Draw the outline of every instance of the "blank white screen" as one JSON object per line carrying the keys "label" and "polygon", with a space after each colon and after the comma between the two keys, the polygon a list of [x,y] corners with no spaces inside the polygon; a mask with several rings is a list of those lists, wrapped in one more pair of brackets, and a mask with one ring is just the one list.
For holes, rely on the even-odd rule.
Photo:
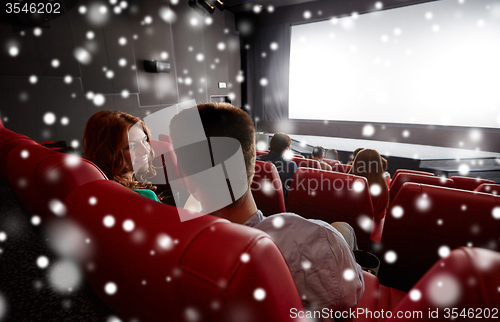
{"label": "blank white screen", "polygon": [[300,25],[292,26],[289,91],[289,119],[297,119],[445,125],[496,128],[500,127],[500,2],[493,0],[444,0],[360,15]]}

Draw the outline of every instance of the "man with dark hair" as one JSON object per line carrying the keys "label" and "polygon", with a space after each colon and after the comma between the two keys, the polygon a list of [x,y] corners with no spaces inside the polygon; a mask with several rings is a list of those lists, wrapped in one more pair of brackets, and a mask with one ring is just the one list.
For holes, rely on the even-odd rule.
{"label": "man with dark hair", "polygon": [[[352,252],[355,242],[355,236],[352,227],[345,223],[335,223],[339,230],[320,220],[309,220],[294,214],[282,213],[265,218],[257,208],[251,192],[250,185],[254,173],[255,159],[255,134],[252,121],[246,112],[225,103],[202,104],[193,110],[198,111],[204,130],[203,136],[207,138],[211,163],[215,164],[212,168],[225,163],[229,185],[233,188],[237,186],[244,186],[247,190],[238,194],[233,192],[235,199],[231,204],[211,212],[209,214],[265,231],[272,237],[284,255],[302,299],[307,306],[313,308],[326,308],[334,310],[346,310],[355,306],[363,294],[364,284],[360,266],[356,262]],[[214,205],[208,196],[213,195],[214,185],[206,187],[197,186],[197,181],[187,182],[204,171],[194,173],[200,170],[199,164],[205,156],[198,153],[203,149],[204,144],[199,144],[201,136],[197,128],[190,131],[198,131],[191,143],[187,145],[186,135],[190,130],[189,126],[200,124],[189,119],[194,114],[188,109],[181,112],[171,120],[170,133],[178,159],[178,164],[183,171],[192,174],[185,179],[190,191],[196,191],[196,195],[204,210]],[[237,169],[226,164],[227,160],[237,158],[238,153],[227,153],[228,159],[217,159],[220,147],[216,147],[217,139],[222,137],[229,141],[233,138],[239,141],[244,160],[239,163],[243,169]],[[191,162],[193,158],[185,151],[190,145],[195,149],[196,162]],[[239,151],[239,147],[229,149]],[[235,171],[239,175],[231,176]],[[349,239],[352,245],[347,244]]]}
{"label": "man with dark hair", "polygon": [[277,132],[272,138],[270,144],[270,151],[268,154],[257,157],[258,160],[263,161],[269,162],[273,163],[276,167],[280,176],[280,179],[282,183],[285,203],[286,208],[287,206],[287,202],[288,192],[292,182],[297,166],[294,161],[286,160],[283,156],[286,151],[290,149],[291,143],[291,138],[286,134],[281,132]]}
{"label": "man with dark hair", "polygon": [[322,170],[332,171],[332,167],[330,165],[323,161],[325,152],[323,147],[321,146],[317,146],[313,148],[312,155],[312,159],[318,161],[319,161],[320,165]]}

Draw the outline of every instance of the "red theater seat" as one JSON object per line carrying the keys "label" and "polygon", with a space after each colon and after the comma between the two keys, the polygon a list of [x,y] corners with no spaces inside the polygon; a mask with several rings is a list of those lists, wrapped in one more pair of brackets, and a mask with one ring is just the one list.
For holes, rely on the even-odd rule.
{"label": "red theater seat", "polygon": [[279,213],[286,212],[282,187],[282,184],[277,170],[274,164],[267,162],[257,160],[255,166],[255,173],[251,187],[252,193],[258,209],[262,211],[265,217],[266,216]]}
{"label": "red theater seat", "polygon": [[323,161],[331,166],[332,166],[332,169],[335,165],[336,166],[340,164],[340,161],[336,160],[333,160],[325,158],[324,157]]}
{"label": "red theater seat", "polygon": [[405,182],[412,182],[425,184],[430,185],[446,187],[455,188],[455,183],[453,180],[445,178],[411,173],[398,173],[392,180],[390,188],[390,203],[392,202]]}
{"label": "red theater seat", "polygon": [[[407,182],[403,186],[389,207],[386,217],[379,256],[382,260],[379,272],[379,277],[382,283],[406,291],[442,256],[446,255],[448,250],[467,245],[500,251],[499,235],[500,237],[500,220],[494,218],[500,210],[500,196],[495,196],[488,194]],[[388,252],[396,256],[396,260],[390,263],[385,260]]]}
{"label": "red theater seat", "polygon": [[[393,311],[393,318],[386,321],[398,320],[413,321],[452,321],[490,320],[494,311],[498,312],[498,308],[500,301],[500,293],[498,288],[500,284],[500,253],[478,248],[468,248],[462,247],[452,251],[449,256],[440,260],[434,264]],[[423,312],[420,316],[398,319],[396,315],[398,311],[407,312],[411,315],[415,312]],[[435,318],[429,317],[429,312],[436,312],[440,314]],[[456,314],[455,319],[450,319],[452,314]]]}
{"label": "red theater seat", "polygon": [[298,168],[308,168],[321,169],[321,167],[318,161],[310,159],[302,158],[294,156],[291,160],[292,161],[294,161],[297,165]]}
{"label": "red theater seat", "polygon": [[475,178],[457,176],[453,176],[449,178],[455,182],[455,186],[458,190],[459,189],[474,191],[479,185],[484,184],[495,184],[495,182],[490,180]]}
{"label": "red theater seat", "polygon": [[500,195],[500,185],[496,184],[492,184],[484,183],[480,185],[473,191],[477,192],[481,192],[488,193],[495,195]]}
{"label": "red theater seat", "polygon": [[[311,219],[320,219],[330,223],[337,221],[343,221],[348,223],[354,228],[358,240],[358,244],[360,249],[368,250],[371,232],[373,226],[373,208],[366,178],[335,172],[314,169],[300,168],[296,172],[289,192],[288,201],[289,211]],[[374,225],[381,229],[383,225]]]}
{"label": "red theater seat", "polygon": [[421,171],[405,169],[397,169],[394,175],[395,178],[399,173],[410,173],[424,175],[431,176],[435,176],[435,174],[430,172]]}

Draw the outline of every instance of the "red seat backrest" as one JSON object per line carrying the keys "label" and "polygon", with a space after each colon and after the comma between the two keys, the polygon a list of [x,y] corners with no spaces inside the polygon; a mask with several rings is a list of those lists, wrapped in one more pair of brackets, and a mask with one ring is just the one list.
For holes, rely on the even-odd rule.
{"label": "red seat backrest", "polygon": [[[497,288],[500,283],[500,253],[478,248],[469,248],[461,247],[452,251],[449,256],[436,262],[415,285],[410,292],[393,311],[393,318],[385,321],[402,321],[396,317],[396,312],[422,312],[420,318],[415,317],[403,319],[407,321],[420,321],[424,320],[441,321],[450,321],[450,316],[456,314],[459,320],[475,320],[474,317],[488,320],[492,316],[492,312],[497,311],[500,300],[500,293]],[[429,312],[436,312],[440,313],[435,318],[429,317]]]}
{"label": "red seat backrest", "polygon": [[255,164],[255,172],[251,188],[254,199],[259,210],[263,212],[264,216],[268,216],[274,214],[286,212],[282,187],[282,184],[276,166],[270,162],[266,162],[257,160]]}
{"label": "red seat backrest", "polygon": [[267,150],[257,150],[256,152],[256,156],[265,155],[269,153],[271,151]]}
{"label": "red seat backrest", "polygon": [[343,221],[349,223],[354,229],[357,236],[360,249],[367,249],[370,239],[370,235],[373,223],[373,208],[366,178],[360,177],[353,175],[321,170],[304,168],[299,168],[296,172],[289,192],[288,201],[288,207],[289,211],[310,219],[320,219],[330,223],[337,221]]}
{"label": "red seat backrest", "polygon": [[496,184],[494,184],[484,183],[480,185],[473,191],[477,192],[492,193],[490,194],[496,195],[500,195],[500,185]]}
{"label": "red seat backrest", "polygon": [[[85,277],[99,297],[123,320],[158,321],[164,320],[183,321],[187,317],[198,316],[207,321],[241,321],[243,317],[251,321],[289,321],[291,308],[297,307],[302,308],[301,300],[287,265],[277,246],[267,234],[261,231],[208,215],[181,222],[178,215],[189,216],[190,212],[152,201],[112,181],[94,181],[74,190],[67,198],[68,217],[87,233],[94,248],[89,258],[80,259],[80,264],[94,263],[96,269],[91,272],[84,270]],[[111,296],[105,292],[105,285],[111,282],[117,286],[117,293]],[[115,224],[107,228],[102,221],[107,216],[113,216]],[[124,230],[123,223],[128,220],[134,224],[131,231]],[[93,197],[97,200],[95,205],[89,204],[88,200]]]}
{"label": "red seat backrest", "polygon": [[349,173],[352,167],[352,165],[342,164],[337,164],[333,166],[332,167],[332,171],[334,171],[344,173]]}
{"label": "red seat backrest", "polygon": [[324,158],[323,161],[331,166],[332,166],[332,168],[335,166],[340,164],[340,161],[336,160],[335,160]]}
{"label": "red seat backrest", "polygon": [[403,169],[397,169],[394,175],[395,178],[397,174],[402,173],[409,173],[418,174],[422,175],[435,176],[435,174],[431,172],[419,171],[415,170]]}
{"label": "red seat backrest", "polygon": [[170,135],[164,134],[159,134],[159,141],[170,143],[172,143],[171,140],[171,139]]}
{"label": "red seat backrest", "polygon": [[297,157],[294,156],[291,160],[292,161],[294,161],[297,165],[298,168],[308,168],[321,169],[319,162],[315,160]]}
{"label": "red seat backrest", "polygon": [[[500,251],[500,221],[495,217],[500,210],[500,196],[422,184],[406,182],[388,209],[382,238],[381,263],[379,278],[382,284],[391,286],[406,291],[440,258],[439,252],[446,255],[446,248],[453,249],[457,247],[470,245]],[[394,251],[398,259],[393,263],[389,263],[383,259],[388,251]]]}
{"label": "red seat backrest", "polygon": [[491,180],[477,178],[465,177],[457,176],[453,176],[449,178],[455,182],[455,187],[458,189],[468,190],[473,191],[480,185],[484,183],[491,184],[495,184],[495,182]]}
{"label": "red seat backrest", "polygon": [[455,188],[455,184],[453,180],[441,177],[437,177],[433,176],[402,172],[397,174],[392,180],[390,188],[390,202],[392,202],[405,182],[412,182],[425,184],[430,185],[446,187]]}

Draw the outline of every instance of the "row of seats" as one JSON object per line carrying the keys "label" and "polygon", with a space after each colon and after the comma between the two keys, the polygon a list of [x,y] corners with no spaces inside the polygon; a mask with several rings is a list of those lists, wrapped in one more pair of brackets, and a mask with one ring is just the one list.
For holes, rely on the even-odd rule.
{"label": "row of seats", "polygon": [[[155,321],[167,319],[176,321],[196,319],[210,321],[306,321],[300,318],[292,318],[290,309],[303,310],[300,299],[283,257],[268,235],[260,231],[210,216],[204,216],[181,223],[179,215],[197,217],[195,214],[150,200],[106,178],[102,171],[90,162],[46,149],[30,139],[5,129],[0,122],[0,160],[5,161],[7,171],[0,172],[2,179],[9,183],[22,203],[33,213],[39,214],[45,227],[52,221],[69,221],[77,225],[84,233],[79,243],[95,249],[88,257],[78,257],[79,262],[86,277],[98,296],[124,320],[134,318],[143,321]],[[491,308],[500,301],[497,286],[500,282],[497,272],[500,268],[500,255],[494,252],[472,248],[459,248],[433,266],[408,294],[380,284],[376,277],[363,271],[366,291],[356,309],[374,312],[382,309],[396,312],[414,310],[426,311],[443,306],[432,292],[437,279],[444,273],[456,283],[452,286],[463,290],[454,302],[446,303],[458,308]],[[380,321],[385,319],[362,313],[353,321]],[[366,179],[358,177],[358,189],[365,198],[368,189]],[[109,295],[103,286],[113,283],[118,287],[116,293]],[[276,179],[273,164],[264,164],[272,174],[269,180]],[[255,296],[255,290],[265,291],[264,298]],[[94,272],[84,269],[90,262],[95,266]],[[308,173],[307,169],[298,169],[299,176]],[[319,170],[308,170],[312,173],[332,173]],[[350,175],[340,174],[346,181]],[[445,321],[442,314],[436,321]],[[490,263],[487,267],[480,264],[484,262]],[[250,255],[243,260],[242,254]]]}
{"label": "row of seats", "polygon": [[[251,321],[289,321],[289,308],[302,309],[302,302],[282,254],[272,239],[264,232],[207,215],[203,216],[147,199],[113,181],[108,180],[101,170],[87,160],[53,151],[24,136],[8,130],[1,125],[0,130],[0,142],[1,178],[10,185],[21,202],[30,213],[39,215],[45,228],[56,222],[70,223],[83,232],[81,240],[76,241],[79,247],[88,247],[93,250],[88,257],[81,257],[85,252],[79,251],[73,254],[78,261],[87,280],[97,295],[123,320],[157,321],[167,319],[179,322],[189,316],[199,316],[208,321],[241,321],[243,316]],[[117,285],[116,294],[106,292],[106,285]],[[266,298],[261,301],[255,294],[263,290]],[[86,269],[88,263],[96,267],[92,272]],[[180,217],[196,219],[181,222]]]}

